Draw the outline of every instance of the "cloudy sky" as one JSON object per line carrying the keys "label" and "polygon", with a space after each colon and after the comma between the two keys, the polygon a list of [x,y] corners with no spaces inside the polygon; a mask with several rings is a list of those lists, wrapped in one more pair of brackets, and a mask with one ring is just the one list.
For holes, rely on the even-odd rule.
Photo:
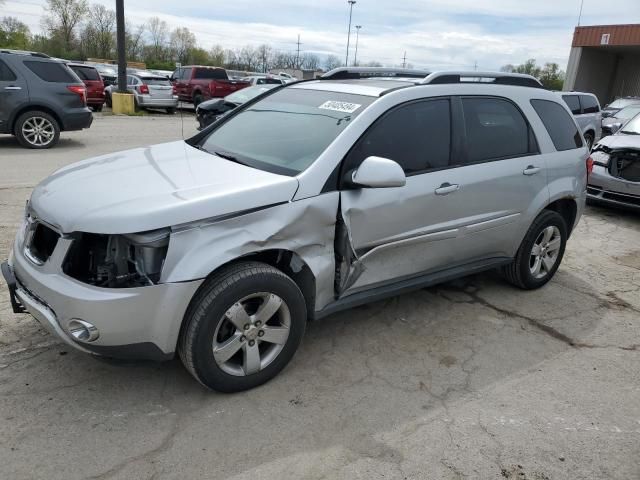
{"label": "cloudy sky", "polygon": [[[507,63],[520,63],[529,58],[536,58],[539,63],[553,61],[565,68],[569,52],[573,29],[578,19],[580,0],[358,0],[354,7],[353,24],[362,25],[358,54],[361,61],[377,60],[387,65],[399,65],[406,50],[408,61],[416,67],[470,69],[477,63],[479,69],[495,69]],[[173,26],[186,26],[195,33],[202,47],[207,48],[215,44],[230,48],[267,43],[280,50],[295,50],[297,35],[301,35],[302,51],[345,56],[348,18],[347,0],[230,0],[220,1],[186,0],[125,0],[128,21],[142,24],[151,16],[159,16]],[[581,25],[628,23],[640,23],[640,0],[617,0],[608,2],[585,0]],[[38,31],[46,0],[7,0],[1,15],[15,16],[30,26],[33,31]],[[88,0],[114,8],[115,0]]]}

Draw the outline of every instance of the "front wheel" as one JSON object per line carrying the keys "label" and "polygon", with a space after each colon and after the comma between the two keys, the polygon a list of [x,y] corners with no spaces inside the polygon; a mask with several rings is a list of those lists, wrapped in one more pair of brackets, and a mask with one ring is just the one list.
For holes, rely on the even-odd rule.
{"label": "front wheel", "polygon": [[523,289],[536,289],[546,284],[554,275],[562,261],[568,236],[568,229],[562,216],[555,211],[545,210],[535,219],[524,238],[512,263],[503,268],[503,273],[508,282]]}
{"label": "front wheel", "polygon": [[266,382],[278,374],[292,358],[300,343],[305,330],[307,314],[305,301],[301,291],[293,280],[275,268],[259,262],[243,262],[224,269],[208,280],[193,299],[186,314],[179,344],[179,354],[187,370],[204,386],[220,392],[235,392],[253,388]]}

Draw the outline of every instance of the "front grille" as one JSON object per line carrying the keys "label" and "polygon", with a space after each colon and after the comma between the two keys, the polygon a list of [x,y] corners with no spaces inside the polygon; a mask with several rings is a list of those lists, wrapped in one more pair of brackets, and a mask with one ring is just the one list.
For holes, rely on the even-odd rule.
{"label": "front grille", "polygon": [[54,251],[60,236],[58,233],[46,225],[36,221],[30,225],[28,231],[26,239],[25,250],[29,257],[37,263],[42,264],[48,260]]}
{"label": "front grille", "polygon": [[607,199],[623,203],[633,205],[640,206],[640,196],[633,195],[627,194],[620,194],[613,192],[608,191],[604,191],[602,195],[602,199]]}
{"label": "front grille", "polygon": [[588,194],[597,195],[601,192],[602,192],[602,188],[589,185],[588,187],[587,185],[587,192]]}

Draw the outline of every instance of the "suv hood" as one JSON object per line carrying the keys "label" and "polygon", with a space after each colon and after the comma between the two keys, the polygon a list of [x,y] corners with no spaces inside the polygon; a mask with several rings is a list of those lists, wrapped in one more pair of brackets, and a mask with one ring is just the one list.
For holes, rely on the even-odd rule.
{"label": "suv hood", "polygon": [[93,233],[114,234],[141,232],[219,216],[237,213],[291,200],[299,185],[296,178],[274,174],[236,163],[199,150],[181,140],[97,157],[67,166],[48,177],[35,188],[30,204],[36,215],[67,233],[78,231]]}
{"label": "suv hood", "polygon": [[607,136],[600,140],[597,145],[599,145],[607,147],[611,149],[626,148],[633,148],[640,149],[640,135],[627,135],[618,133],[613,135]]}

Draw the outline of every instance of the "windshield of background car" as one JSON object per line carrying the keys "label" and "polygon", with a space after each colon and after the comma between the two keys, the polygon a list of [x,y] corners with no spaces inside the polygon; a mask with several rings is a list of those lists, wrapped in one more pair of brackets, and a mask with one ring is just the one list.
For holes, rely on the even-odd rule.
{"label": "windshield of background car", "polygon": [[636,105],[632,106],[626,107],[619,111],[615,116],[616,118],[624,120],[628,120],[632,118],[639,113],[640,113],[640,105]]}
{"label": "windshield of background car", "polygon": [[638,104],[640,104],[640,100],[634,99],[619,99],[612,102],[609,106],[608,104],[608,108],[615,109],[621,109],[629,105]]}
{"label": "windshield of background car", "polygon": [[171,82],[167,79],[162,77],[140,77],[143,83],[147,84],[148,85],[171,86]]}
{"label": "windshield of background car", "polygon": [[248,87],[233,93],[224,98],[225,100],[236,104],[243,104],[250,100],[267,91],[271,89],[276,87],[278,85],[262,85],[260,86]]}
{"label": "windshield of background car", "polygon": [[626,123],[620,131],[620,133],[627,134],[636,135],[640,135],[640,114],[634,117],[633,119]]}
{"label": "windshield of background car", "polygon": [[221,153],[223,157],[233,158],[239,162],[260,169],[286,175],[294,176],[308,168],[343,130],[377,98],[373,97],[326,91],[309,90],[298,88],[286,88],[267,96],[230,118],[215,129],[204,139],[200,141],[199,146],[210,153]]}

